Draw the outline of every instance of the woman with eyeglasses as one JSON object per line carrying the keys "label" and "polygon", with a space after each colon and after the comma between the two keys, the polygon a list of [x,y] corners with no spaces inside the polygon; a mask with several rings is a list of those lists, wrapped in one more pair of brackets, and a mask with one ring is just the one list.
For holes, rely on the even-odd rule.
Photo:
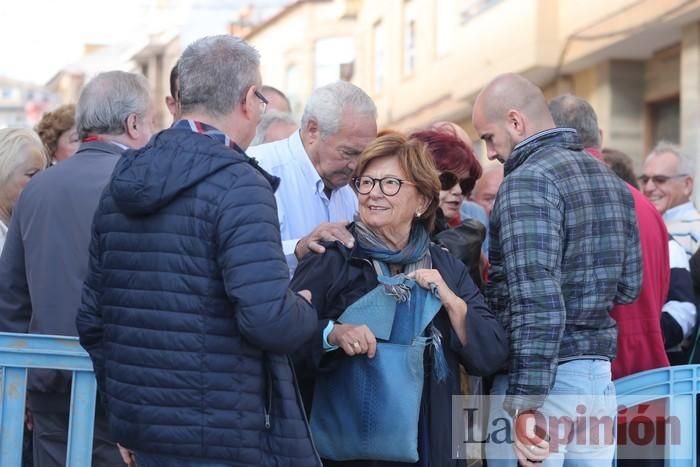
{"label": "woman with eyeglasses", "polygon": [[359,201],[359,215],[349,229],[356,240],[352,249],[340,243],[326,244],[325,254],[306,254],[296,270],[291,286],[293,290],[310,289],[319,320],[316,333],[294,356],[300,387],[310,418],[312,434],[325,466],[413,466],[450,467],[467,465],[464,460],[453,459],[455,453],[465,446],[451,446],[451,438],[447,433],[451,424],[451,395],[460,395],[459,365],[476,375],[488,375],[503,367],[508,351],[507,336],[488,308],[462,263],[430,241],[439,202],[440,182],[431,156],[424,142],[392,132],[374,140],[359,157],[352,182]]}

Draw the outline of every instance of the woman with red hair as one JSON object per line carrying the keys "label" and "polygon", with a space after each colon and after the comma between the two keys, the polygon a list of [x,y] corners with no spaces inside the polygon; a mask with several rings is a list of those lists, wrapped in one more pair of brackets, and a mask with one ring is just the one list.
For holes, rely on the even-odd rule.
{"label": "woman with red hair", "polygon": [[455,226],[460,224],[459,212],[464,197],[468,197],[471,193],[477,180],[482,175],[482,169],[471,148],[449,127],[444,126],[437,129],[432,129],[414,132],[411,136],[427,144],[438,170],[441,184],[440,199],[440,206],[444,219],[444,224],[441,229],[438,224],[438,231],[448,228],[447,224]]}
{"label": "woman with red hair", "polygon": [[470,195],[478,178],[482,175],[482,169],[471,148],[456,132],[452,126],[442,125],[428,130],[414,132],[411,137],[419,140],[426,144],[438,170],[441,187],[435,230],[433,240],[446,248],[466,265],[474,282],[480,287],[483,285],[483,277],[486,266],[486,259],[482,258],[481,249],[486,236],[486,227],[481,221],[470,219],[462,221],[460,211],[464,198]]}

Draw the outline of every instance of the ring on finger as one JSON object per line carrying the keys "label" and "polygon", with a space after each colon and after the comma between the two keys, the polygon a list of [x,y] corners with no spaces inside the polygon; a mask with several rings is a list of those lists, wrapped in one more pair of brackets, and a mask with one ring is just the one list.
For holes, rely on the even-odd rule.
{"label": "ring on finger", "polygon": [[352,346],[357,349],[360,349],[361,347],[359,342],[358,341],[354,341],[356,342],[353,342]]}

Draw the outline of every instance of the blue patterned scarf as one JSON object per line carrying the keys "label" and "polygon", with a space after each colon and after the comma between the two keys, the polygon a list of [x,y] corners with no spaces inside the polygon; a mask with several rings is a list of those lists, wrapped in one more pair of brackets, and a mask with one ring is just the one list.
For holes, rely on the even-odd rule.
{"label": "blue patterned scarf", "polygon": [[[417,223],[413,225],[407,245],[401,250],[397,251],[392,249],[368,227],[360,221],[355,220],[355,235],[360,249],[367,253],[371,257],[380,284],[384,285],[385,293],[393,297],[399,304],[406,305],[410,308],[415,306],[411,301],[411,289],[416,286],[415,281],[405,276],[419,269],[429,269],[433,267],[429,250],[430,240],[427,232],[423,225]],[[442,346],[442,334],[432,322],[428,329],[428,334],[431,338],[431,345],[433,349],[433,374],[438,382],[444,381],[449,371]],[[404,272],[392,277],[387,267],[388,264],[399,264],[404,265]],[[436,289],[431,287],[430,291],[422,292],[433,294],[439,298]]]}
{"label": "blue patterned scarf", "polygon": [[417,223],[412,226],[407,245],[402,250],[396,251],[387,246],[385,241],[380,238],[368,227],[357,219],[355,225],[355,233],[360,249],[367,253],[371,258],[385,264],[399,264],[404,266],[403,273],[393,277],[383,277],[383,283],[387,293],[393,296],[400,302],[404,302],[410,299],[410,288],[406,287],[405,276],[414,271],[420,269],[431,268],[432,264],[429,252],[430,239],[426,230],[422,224]]}

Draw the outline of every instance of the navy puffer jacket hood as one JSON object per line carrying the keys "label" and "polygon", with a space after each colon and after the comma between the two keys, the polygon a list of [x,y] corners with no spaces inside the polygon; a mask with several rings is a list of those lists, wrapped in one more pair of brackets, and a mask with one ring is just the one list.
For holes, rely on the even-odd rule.
{"label": "navy puffer jacket hood", "polygon": [[[192,131],[178,129],[156,135],[149,145],[139,150],[127,151],[113,173],[110,189],[115,202],[124,213],[131,215],[141,215],[153,213],[170,202],[179,195],[225,167],[241,163],[248,163],[255,167],[276,192],[280,180],[262,170],[255,161],[241,153],[233,151],[205,135],[197,135],[201,149],[194,151],[190,151],[186,142],[192,139]],[[165,157],[160,152],[149,149],[163,143],[163,138],[167,138],[167,145],[172,148],[172,153]]]}

